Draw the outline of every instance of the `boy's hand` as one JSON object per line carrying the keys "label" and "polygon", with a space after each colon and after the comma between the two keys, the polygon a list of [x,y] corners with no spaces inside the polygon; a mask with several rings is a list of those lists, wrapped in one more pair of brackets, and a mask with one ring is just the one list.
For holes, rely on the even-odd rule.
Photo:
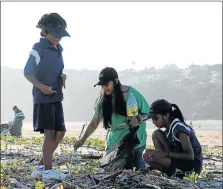
{"label": "boy's hand", "polygon": [[55,91],[51,89],[53,88],[45,85],[41,85],[39,88],[41,91],[42,92],[46,95],[51,95],[58,92]]}
{"label": "boy's hand", "polygon": [[61,74],[62,86],[63,87],[65,88],[66,87],[65,82],[67,77],[66,74]]}

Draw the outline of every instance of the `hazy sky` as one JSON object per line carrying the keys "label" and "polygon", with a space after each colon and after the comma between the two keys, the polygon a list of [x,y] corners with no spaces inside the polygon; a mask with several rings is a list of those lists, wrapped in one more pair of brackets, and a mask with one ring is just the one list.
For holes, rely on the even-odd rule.
{"label": "hazy sky", "polygon": [[222,63],[222,2],[216,2],[153,2],[47,2],[1,2],[1,65],[16,68],[23,68],[26,63],[29,53],[34,43],[40,40],[40,30],[35,27],[41,16],[46,13],[55,12],[59,13],[67,22],[68,26],[67,30],[70,34],[72,38],[64,38],[61,43],[64,49],[63,55],[66,69],[100,69],[106,66],[112,66],[119,70],[133,67],[132,61],[135,61],[135,68],[140,69],[153,66],[157,67],[162,67],[167,64],[173,63],[180,67],[186,67],[192,63],[200,65]]}

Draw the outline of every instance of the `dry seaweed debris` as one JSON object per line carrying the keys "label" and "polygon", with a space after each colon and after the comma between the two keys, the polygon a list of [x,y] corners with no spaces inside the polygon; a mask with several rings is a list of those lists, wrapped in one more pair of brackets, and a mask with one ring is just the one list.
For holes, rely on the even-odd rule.
{"label": "dry seaweed debris", "polygon": [[[124,170],[112,172],[97,169],[98,164],[98,160],[102,155],[102,151],[95,151],[89,146],[84,150],[77,153],[73,167],[72,174],[72,178],[62,182],[63,189],[102,189],[106,188],[111,189],[139,188],[162,189],[177,189],[218,188],[222,188],[222,157],[219,155],[211,154],[205,158],[204,166],[207,167],[206,180],[202,180],[203,184],[198,183],[196,184],[173,177],[169,178],[165,178],[164,176],[151,173],[147,173],[139,171]],[[0,142],[4,145],[1,146],[1,189],[6,188],[25,188],[34,189],[37,181],[31,178],[30,177],[33,167],[39,162],[41,151],[41,145],[38,138],[34,138],[31,145],[30,141],[23,139],[18,140],[6,139]],[[69,165],[72,153],[71,152],[71,145],[68,144],[69,140],[67,143],[61,144],[59,149],[56,152],[53,159],[54,164],[57,171],[65,172],[69,172]],[[44,189],[59,189],[55,184],[60,184],[56,182],[51,184],[45,184]],[[210,152],[210,148],[206,151]]]}

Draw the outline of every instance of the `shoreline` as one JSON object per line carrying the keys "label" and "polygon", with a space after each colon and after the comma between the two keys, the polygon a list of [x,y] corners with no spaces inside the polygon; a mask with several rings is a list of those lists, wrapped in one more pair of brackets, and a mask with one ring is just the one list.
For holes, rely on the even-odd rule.
{"label": "shoreline", "polygon": [[[197,137],[201,144],[201,145],[216,146],[222,146],[222,121],[215,121],[211,120],[213,121],[199,121],[193,122],[193,128],[195,131]],[[87,122],[66,122],[66,128],[67,130],[65,136],[70,137],[79,137],[79,135],[82,129],[82,125],[86,123]],[[22,129],[22,133],[23,137],[27,138],[34,137],[43,136],[43,134],[39,134],[39,132],[34,132],[33,129],[32,122],[24,122],[23,125]],[[90,137],[91,138],[99,138],[97,139],[105,140],[107,132],[102,126],[101,123],[96,130]],[[152,132],[157,129],[156,128],[150,121],[147,121],[147,144],[152,145]],[[86,126],[85,129],[83,130],[86,130]]]}

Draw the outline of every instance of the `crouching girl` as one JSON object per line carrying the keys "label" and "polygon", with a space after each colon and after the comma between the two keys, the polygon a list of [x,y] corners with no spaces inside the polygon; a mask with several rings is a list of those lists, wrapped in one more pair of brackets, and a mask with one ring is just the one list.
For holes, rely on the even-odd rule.
{"label": "crouching girl", "polygon": [[[177,169],[181,170],[183,174],[177,175],[182,178],[186,173],[195,172],[200,174],[202,167],[202,163],[203,159],[201,146],[196,136],[194,131],[191,126],[187,125],[184,120],[183,116],[180,110],[177,105],[168,102],[162,99],[163,100],[158,100],[152,103],[149,115],[150,119],[151,117],[158,130],[153,131],[152,138],[155,150],[151,150],[147,149],[143,151],[143,158],[146,163],[149,164],[152,169],[157,169],[162,172],[166,173],[169,176],[173,175]],[[162,127],[165,131],[161,130]]]}

